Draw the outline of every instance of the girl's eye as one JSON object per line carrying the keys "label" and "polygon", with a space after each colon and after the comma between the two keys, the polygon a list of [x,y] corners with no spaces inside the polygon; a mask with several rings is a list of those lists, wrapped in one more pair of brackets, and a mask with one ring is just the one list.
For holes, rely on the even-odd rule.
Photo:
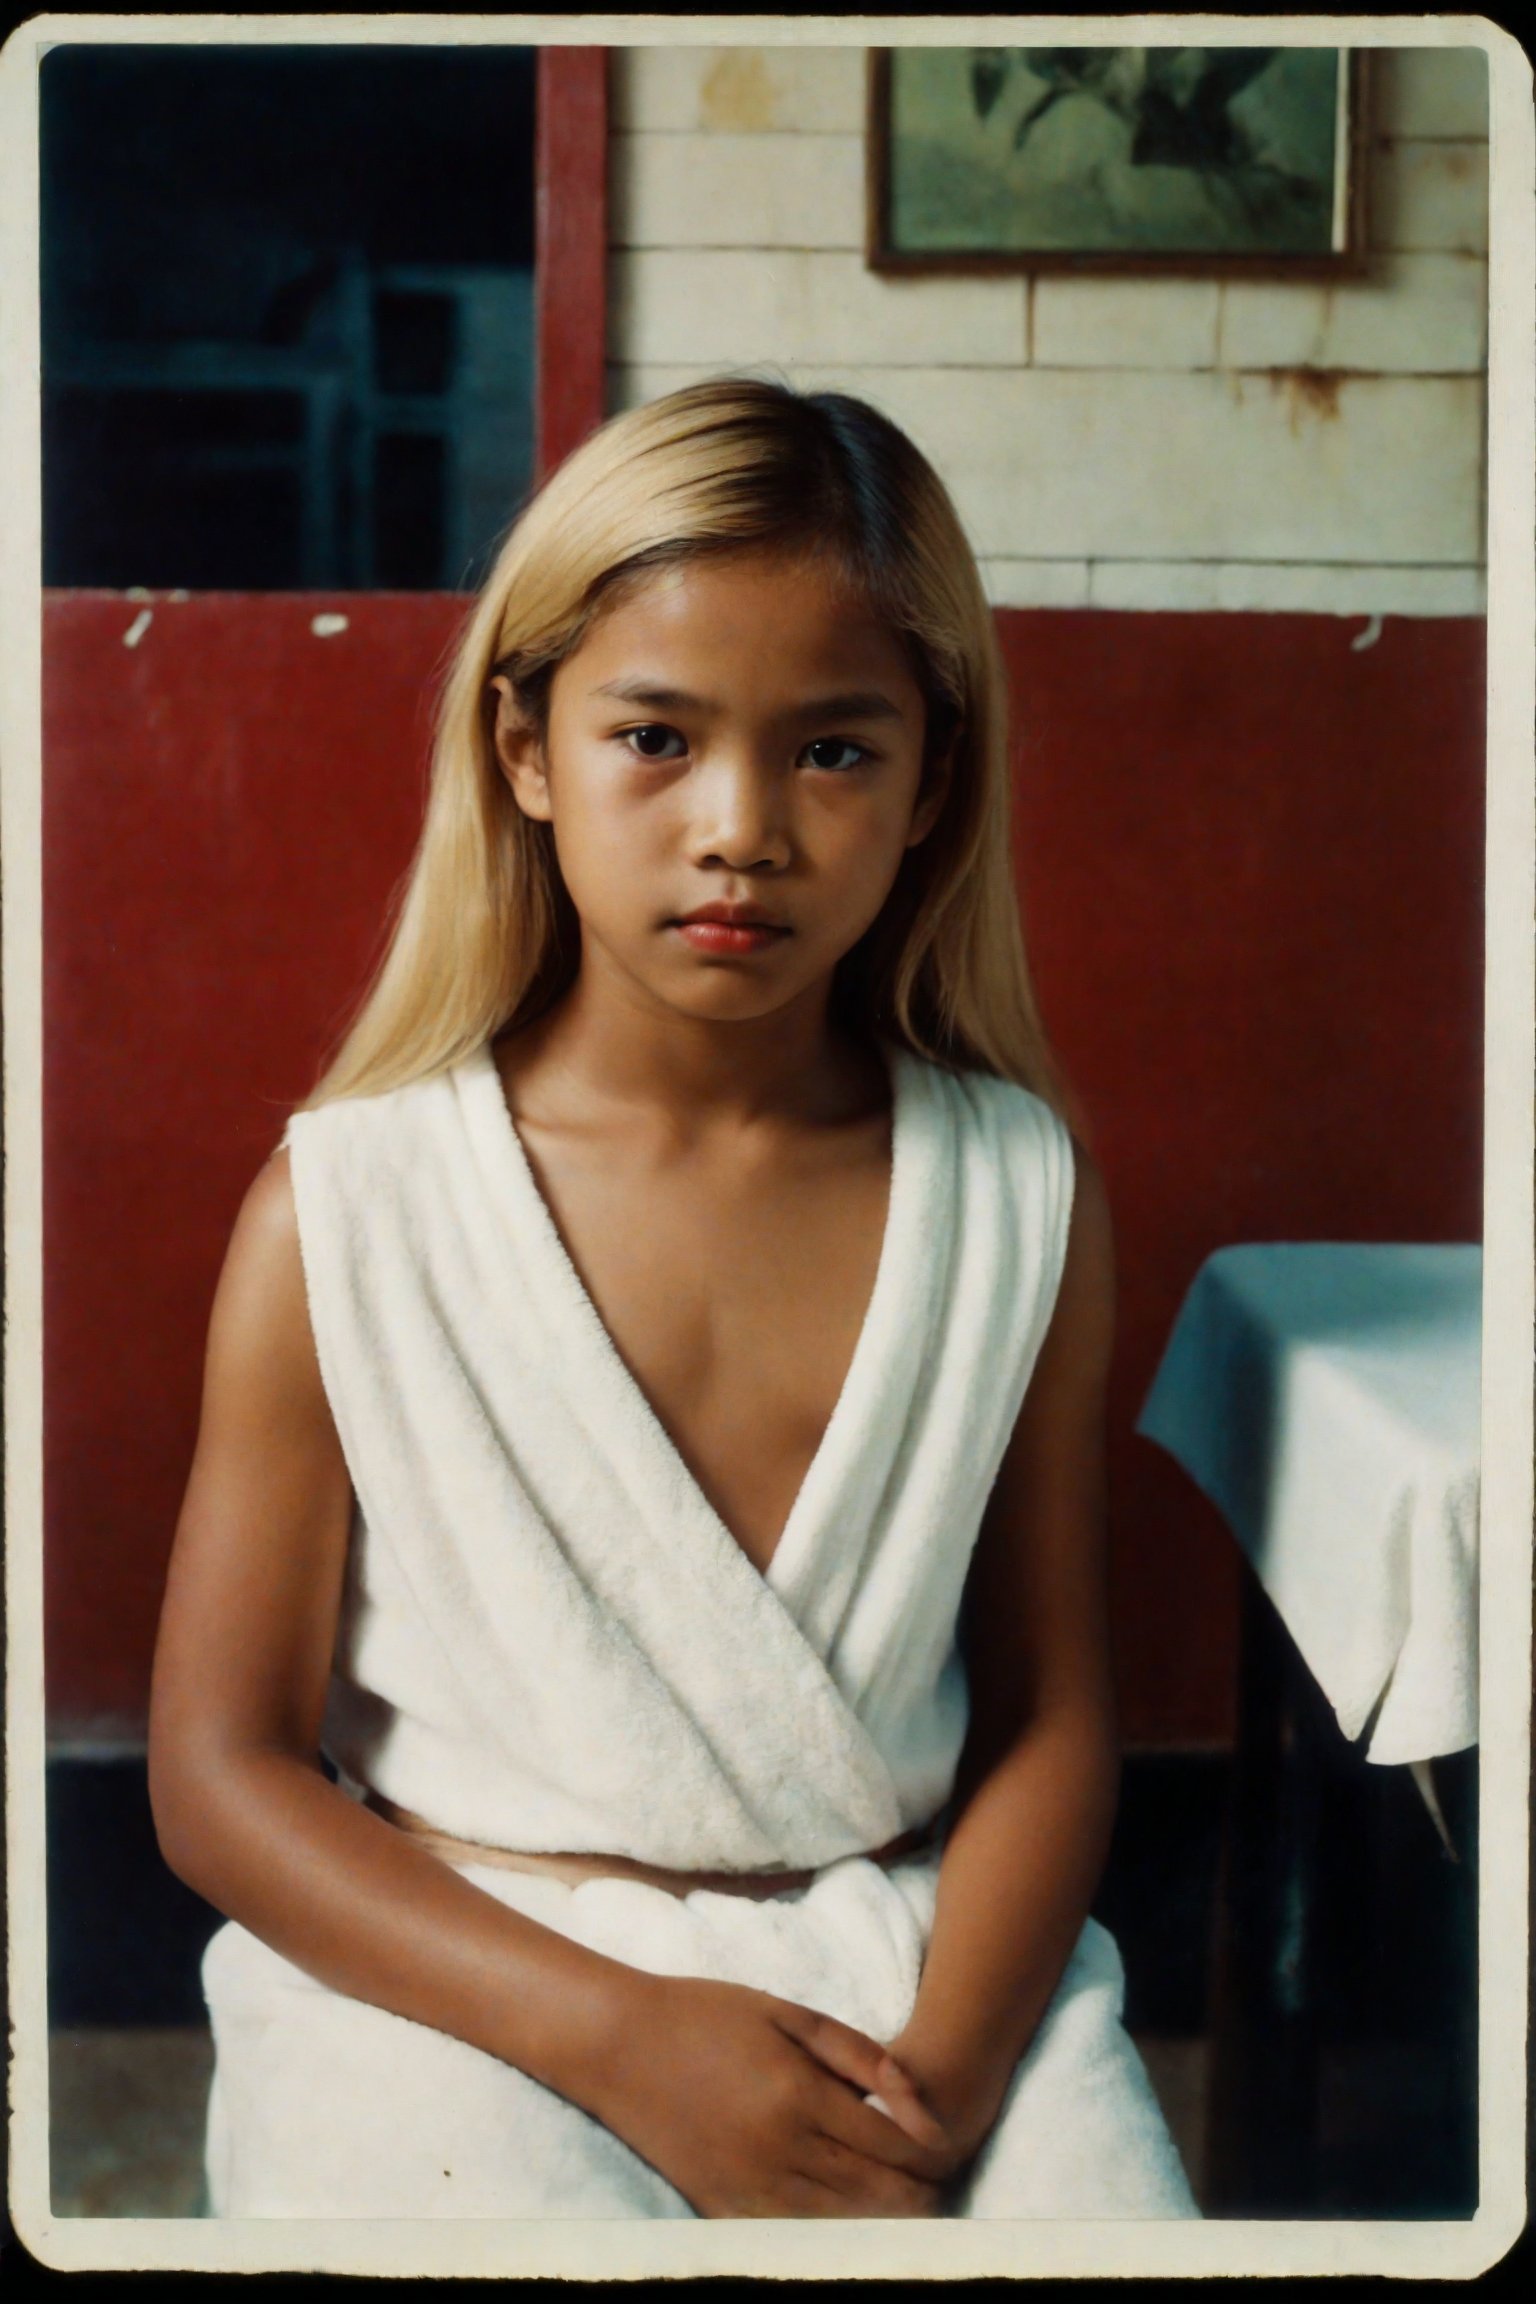
{"label": "girl's eye", "polygon": [[813,741],[806,749],[806,758],[812,767],[827,770],[844,770],[861,765],[869,756],[865,748],[851,740],[836,738],[825,738]]}
{"label": "girl's eye", "polygon": [[686,749],[685,741],[678,731],[661,724],[649,724],[623,732],[623,740],[639,757],[649,760],[677,759]]}

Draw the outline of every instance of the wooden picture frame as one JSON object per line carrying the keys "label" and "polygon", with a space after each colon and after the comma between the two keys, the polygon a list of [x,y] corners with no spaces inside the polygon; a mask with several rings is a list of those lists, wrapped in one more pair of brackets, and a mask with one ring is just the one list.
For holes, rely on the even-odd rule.
{"label": "wooden picture frame", "polygon": [[[1368,111],[1368,54],[1296,41],[1277,48],[1017,50],[906,48],[868,51],[866,138],[866,262],[882,274],[1054,273],[1314,278],[1358,276],[1368,263],[1364,160]],[[1335,59],[1331,182],[1305,178],[1261,162],[1167,163],[1162,154],[1179,149],[1179,109],[1147,71],[1146,58],[1166,59],[1164,82],[1179,74],[1188,92],[1183,133],[1191,146],[1224,132],[1241,153],[1246,137],[1230,118],[1229,101],[1292,59],[1323,53]],[[970,77],[979,151],[973,162],[952,142],[956,181],[969,165],[971,199],[959,199],[954,221],[933,220],[940,196],[933,191],[935,140],[930,141],[928,183],[916,185],[897,144],[898,79],[922,75],[940,94],[929,110],[939,122],[961,71]],[[1042,172],[1035,203],[1045,228],[1038,241],[988,238],[974,218],[1020,196],[994,182],[1004,165],[1018,179],[1011,156],[1067,95],[1079,101],[1058,114],[1049,181]],[[1125,171],[1145,164],[1135,143],[1155,154],[1164,212],[1119,241],[1088,190],[1103,179],[1105,148],[1122,188],[1135,182]],[[1069,213],[1075,188],[1068,164],[1072,133],[1093,118],[1101,159],[1082,171],[1083,239],[1071,239]],[[1208,211],[1201,244],[1170,245],[1182,175],[1192,179],[1184,205],[1192,222]],[[1206,65],[1203,100],[1199,59],[1244,59],[1248,68],[1223,96],[1221,72]],[[1277,245],[1274,206],[1288,201],[1294,237],[1315,245]],[[1303,130],[1301,98],[1292,92],[1291,115]],[[1267,197],[1272,211],[1267,232],[1256,219]],[[1326,208],[1326,246],[1317,219]]]}

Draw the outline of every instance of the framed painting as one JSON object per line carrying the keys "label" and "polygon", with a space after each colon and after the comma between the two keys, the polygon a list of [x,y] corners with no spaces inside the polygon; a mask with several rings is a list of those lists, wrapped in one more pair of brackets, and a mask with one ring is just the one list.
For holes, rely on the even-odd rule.
{"label": "framed painting", "polygon": [[868,55],[867,258],[880,271],[1102,271],[1340,276],[1363,269],[1364,58],[1358,51],[1296,43],[1281,47],[879,48]]}

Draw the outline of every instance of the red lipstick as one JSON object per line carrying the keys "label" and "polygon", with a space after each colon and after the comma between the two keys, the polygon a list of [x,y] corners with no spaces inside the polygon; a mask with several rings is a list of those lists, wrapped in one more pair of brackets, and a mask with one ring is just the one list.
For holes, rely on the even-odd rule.
{"label": "red lipstick", "polygon": [[761,951],[791,931],[758,905],[717,902],[702,905],[673,923],[685,941],[698,952],[715,956],[740,956]]}

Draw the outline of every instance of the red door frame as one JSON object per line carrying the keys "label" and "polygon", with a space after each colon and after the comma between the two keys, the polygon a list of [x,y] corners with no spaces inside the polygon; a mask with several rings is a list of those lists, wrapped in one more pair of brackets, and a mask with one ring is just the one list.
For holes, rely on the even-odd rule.
{"label": "red door frame", "polygon": [[607,170],[607,50],[601,47],[543,46],[538,53],[536,92],[536,153],[535,295],[536,301],[535,470],[540,482],[603,420],[606,341]]}

